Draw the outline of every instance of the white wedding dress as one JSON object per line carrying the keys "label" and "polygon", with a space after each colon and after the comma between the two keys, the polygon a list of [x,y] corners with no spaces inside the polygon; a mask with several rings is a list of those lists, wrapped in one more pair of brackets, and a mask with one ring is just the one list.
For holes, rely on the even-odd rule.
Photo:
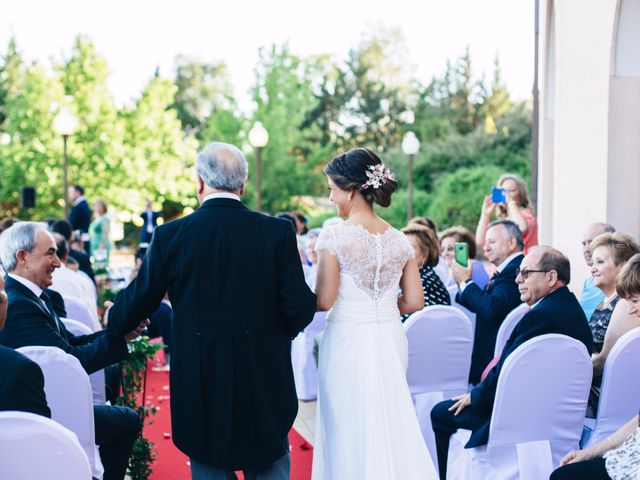
{"label": "white wedding dress", "polygon": [[322,339],[319,362],[319,388],[312,476],[313,480],[434,480],[438,477],[422,436],[406,380],[408,347],[397,304],[400,277],[407,261],[414,254],[403,233],[390,228],[382,234],[372,234],[359,225],[340,224],[323,229],[317,242],[316,250],[326,249],[337,258],[340,268],[338,297],[327,317],[327,326]]}

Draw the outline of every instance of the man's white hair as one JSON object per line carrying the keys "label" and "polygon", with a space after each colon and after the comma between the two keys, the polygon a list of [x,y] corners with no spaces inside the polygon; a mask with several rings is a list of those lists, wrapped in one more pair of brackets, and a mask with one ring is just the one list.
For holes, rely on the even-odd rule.
{"label": "man's white hair", "polygon": [[247,179],[248,165],[246,160],[240,150],[233,145],[219,142],[213,142],[204,147],[198,155],[196,163],[196,172],[202,179],[207,186],[215,189],[233,192],[243,188]]}

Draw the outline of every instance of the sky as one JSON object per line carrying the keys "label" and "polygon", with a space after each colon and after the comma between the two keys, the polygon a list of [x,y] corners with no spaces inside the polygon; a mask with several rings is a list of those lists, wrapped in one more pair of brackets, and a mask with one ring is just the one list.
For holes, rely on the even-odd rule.
{"label": "sky", "polygon": [[0,0],[0,54],[5,52],[9,37],[15,36],[19,50],[26,59],[51,64],[50,59],[59,60],[69,56],[74,39],[78,33],[87,34],[94,42],[99,53],[106,56],[110,70],[109,87],[119,106],[132,103],[159,65],[162,76],[173,77],[175,56],[184,54],[204,62],[225,62],[229,68],[235,91],[241,107],[250,108],[248,92],[253,80],[259,48],[288,42],[292,53],[301,56],[329,53],[337,60],[345,60],[350,49],[356,47],[364,34],[372,34],[379,25],[388,28],[399,27],[405,36],[407,48],[406,56],[418,78],[425,82],[445,71],[447,59],[456,59],[469,46],[476,76],[485,73],[490,79],[496,54],[500,59],[503,78],[514,99],[529,99],[533,80],[534,2],[523,0],[331,0],[314,1],[300,0],[228,0],[224,2],[200,0],[114,0],[97,2],[93,0]]}

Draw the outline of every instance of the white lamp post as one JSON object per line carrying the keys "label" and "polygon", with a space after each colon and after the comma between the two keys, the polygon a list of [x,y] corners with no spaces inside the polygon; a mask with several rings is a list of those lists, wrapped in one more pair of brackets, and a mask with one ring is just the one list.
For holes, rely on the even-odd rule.
{"label": "white lamp post", "polygon": [[408,156],[408,181],[407,188],[408,194],[407,217],[408,222],[413,216],[413,164],[414,158],[420,147],[420,143],[414,132],[410,131],[404,135],[402,142],[402,152]]}
{"label": "white lamp post", "polygon": [[269,134],[260,121],[256,121],[248,134],[249,142],[256,151],[256,166],[255,177],[256,199],[256,210],[261,211],[261,192],[260,188],[261,174],[261,149],[266,146],[269,140]]}
{"label": "white lamp post", "polygon": [[68,137],[74,133],[77,130],[78,122],[75,116],[69,111],[67,107],[62,106],[54,119],[54,130],[63,137],[64,148],[63,152],[63,194],[65,209],[65,219],[69,211],[69,201],[67,193],[68,187],[68,166],[67,143]]}

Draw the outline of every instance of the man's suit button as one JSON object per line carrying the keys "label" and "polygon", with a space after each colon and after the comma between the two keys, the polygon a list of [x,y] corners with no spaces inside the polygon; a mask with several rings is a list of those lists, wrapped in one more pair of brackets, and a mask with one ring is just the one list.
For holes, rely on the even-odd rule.
{"label": "man's suit button", "polygon": [[245,330],[245,334],[248,335],[250,334],[250,331],[249,330]]}

